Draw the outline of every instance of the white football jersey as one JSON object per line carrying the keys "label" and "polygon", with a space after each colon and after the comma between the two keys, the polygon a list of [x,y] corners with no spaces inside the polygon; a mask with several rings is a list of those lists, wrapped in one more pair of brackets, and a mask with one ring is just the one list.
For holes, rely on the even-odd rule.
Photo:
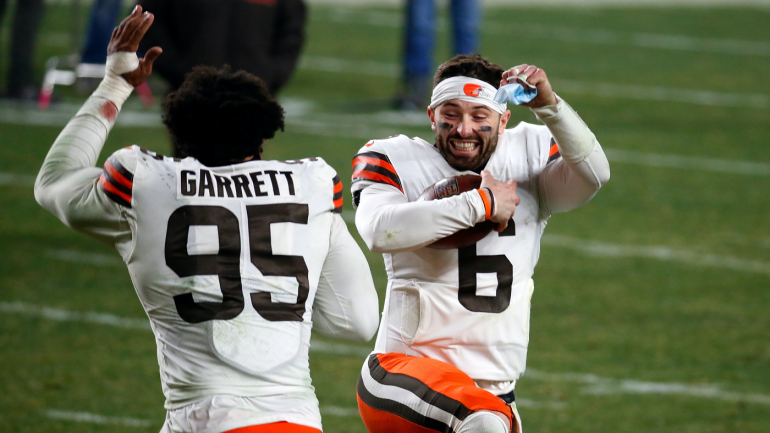
{"label": "white football jersey", "polygon": [[219,167],[206,167],[193,158],[171,159],[134,146],[120,150],[108,159],[99,183],[110,198],[123,206],[132,233],[130,245],[117,245],[126,262],[137,293],[149,317],[156,338],[161,378],[167,409],[175,409],[208,395],[254,396],[299,393],[316,402],[307,365],[311,328],[311,308],[329,246],[333,213],[342,211],[342,186],[334,170],[320,158],[291,161],[253,161]]}
{"label": "white football jersey", "polygon": [[[499,144],[485,168],[499,181],[517,180],[517,193],[521,201],[507,229],[500,233],[492,232],[476,244],[460,249],[442,250],[425,247],[412,250],[383,254],[389,280],[383,314],[375,348],[379,353],[396,352],[442,360],[458,367],[475,380],[510,381],[518,379],[524,373],[529,335],[530,300],[534,289],[532,277],[539,254],[539,244],[548,216],[540,206],[537,177],[546,166],[560,157],[557,146],[547,127],[522,123],[499,136]],[[452,168],[433,145],[421,139],[401,136],[371,141],[359,151],[353,162],[354,170],[352,192],[357,205],[363,189],[377,183],[390,185],[398,189],[413,203],[428,186],[443,178],[464,173]]]}

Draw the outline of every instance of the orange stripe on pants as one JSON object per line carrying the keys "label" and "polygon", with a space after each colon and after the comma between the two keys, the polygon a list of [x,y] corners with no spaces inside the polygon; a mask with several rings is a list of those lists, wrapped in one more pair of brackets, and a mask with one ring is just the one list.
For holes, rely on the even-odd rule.
{"label": "orange stripe on pants", "polygon": [[[472,379],[465,373],[453,366],[444,362],[428,358],[413,357],[398,353],[376,354],[380,366],[390,374],[403,375],[416,379],[434,391],[458,402],[474,412],[481,410],[499,412],[508,418],[510,425],[516,426],[511,407],[498,397],[487,391],[477,387]],[[358,397],[359,411],[366,426],[370,433],[386,433],[390,432],[419,433],[435,432],[435,430],[416,424],[393,413],[372,408]]]}
{"label": "orange stripe on pants", "polygon": [[367,405],[357,396],[359,411],[363,422],[369,433],[436,433],[436,431],[419,425],[393,414],[375,409]]}

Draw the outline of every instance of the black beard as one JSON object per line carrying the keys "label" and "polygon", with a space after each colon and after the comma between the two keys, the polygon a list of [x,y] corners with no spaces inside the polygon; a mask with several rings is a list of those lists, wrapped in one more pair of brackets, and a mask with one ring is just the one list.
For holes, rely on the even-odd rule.
{"label": "black beard", "polygon": [[449,135],[444,142],[438,132],[435,137],[435,146],[450,166],[459,171],[465,171],[469,170],[478,173],[480,173],[488,162],[498,143],[498,136],[494,133],[486,143],[481,142],[482,151],[477,157],[470,161],[456,159],[449,149],[451,146],[448,141],[455,140],[463,140],[459,135]]}

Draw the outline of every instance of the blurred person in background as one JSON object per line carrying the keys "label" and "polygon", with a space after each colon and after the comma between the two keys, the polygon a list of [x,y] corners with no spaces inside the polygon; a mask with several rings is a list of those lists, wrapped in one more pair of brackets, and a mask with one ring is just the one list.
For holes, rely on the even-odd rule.
{"label": "blurred person in background", "polygon": [[94,64],[105,64],[107,48],[113,30],[120,15],[122,7],[122,0],[95,0],[91,8],[90,17],[81,59],[81,63]]}
{"label": "blurred person in background", "polygon": [[[5,97],[12,99],[17,99],[33,101],[37,100],[38,90],[34,78],[33,64],[38,33],[44,14],[44,0],[17,0],[12,22],[13,26],[11,38],[9,65]],[[2,23],[8,0],[0,0],[0,24]]]}
{"label": "blurred person in background", "polygon": [[188,72],[196,65],[206,65],[220,67],[227,64],[235,70],[244,70],[260,78],[266,83],[271,94],[275,95],[288,81],[296,67],[304,40],[304,30],[306,19],[306,6],[302,0],[139,0],[138,4],[155,15],[155,22],[140,46],[140,52],[154,46],[163,46],[164,54],[155,65],[156,71],[169,83],[171,90],[177,89]]}
{"label": "blurred person in background", "polygon": [[284,127],[284,110],[269,93],[263,81],[246,72],[197,66],[164,102],[164,125],[191,157],[183,159],[164,157],[135,145],[115,151],[100,169],[94,166],[127,96],[148,77],[162,49],[150,47],[142,60],[135,51],[154,17],[139,7],[114,31],[108,49],[105,79],[58,136],[43,163],[35,185],[35,199],[69,227],[114,246],[124,259],[157,341],[161,382],[167,413],[162,432],[321,433],[320,407],[311,382],[308,357],[311,329],[326,335],[366,342],[375,334],[378,318],[378,299],[366,259],[342,219],[342,185],[334,169],[319,158],[285,161],[262,160],[262,145]]}
{"label": "blurred person in background", "polygon": [[[407,0],[405,15],[405,26],[401,93],[396,97],[396,108],[404,110],[416,110],[423,111],[427,105],[434,70],[433,61],[436,27],[436,0]],[[452,49],[454,54],[470,54],[478,51],[478,29],[481,13],[479,0],[449,0],[452,25]]]}

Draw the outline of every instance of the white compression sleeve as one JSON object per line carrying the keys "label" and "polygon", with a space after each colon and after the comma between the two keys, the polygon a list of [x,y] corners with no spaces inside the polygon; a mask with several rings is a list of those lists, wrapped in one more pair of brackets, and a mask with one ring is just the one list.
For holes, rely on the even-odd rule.
{"label": "white compression sleeve", "polygon": [[417,249],[485,220],[486,213],[483,201],[477,191],[469,191],[459,195],[438,200],[409,202],[405,195],[390,185],[372,184],[361,191],[360,202],[356,212],[356,225],[367,246],[374,252],[387,253]]}
{"label": "white compression sleeve", "polygon": [[591,199],[603,184],[609,180],[610,174],[609,163],[600,145],[592,132],[572,108],[563,99],[557,98],[559,102],[555,105],[538,108],[532,110],[542,122],[546,125],[556,141],[562,158],[548,165],[539,176],[538,185],[541,195],[541,205],[545,214],[568,211],[577,208]]}
{"label": "white compression sleeve", "polygon": [[368,341],[375,335],[379,321],[379,308],[378,299],[368,264],[362,251],[349,232],[340,215],[334,213],[330,241],[330,249],[323,266],[313,306],[313,314],[314,330],[329,336],[354,340]]}
{"label": "white compression sleeve", "polygon": [[101,196],[95,182],[103,170],[94,167],[108,135],[114,123],[120,108],[133,89],[131,85],[109,68],[109,57],[106,77],[97,89],[73,118],[68,123],[59,135],[48,153],[38,174],[35,185],[35,196],[38,202],[66,224],[75,228],[93,232],[98,236],[112,237],[112,228],[119,224],[119,210],[113,202]]}

